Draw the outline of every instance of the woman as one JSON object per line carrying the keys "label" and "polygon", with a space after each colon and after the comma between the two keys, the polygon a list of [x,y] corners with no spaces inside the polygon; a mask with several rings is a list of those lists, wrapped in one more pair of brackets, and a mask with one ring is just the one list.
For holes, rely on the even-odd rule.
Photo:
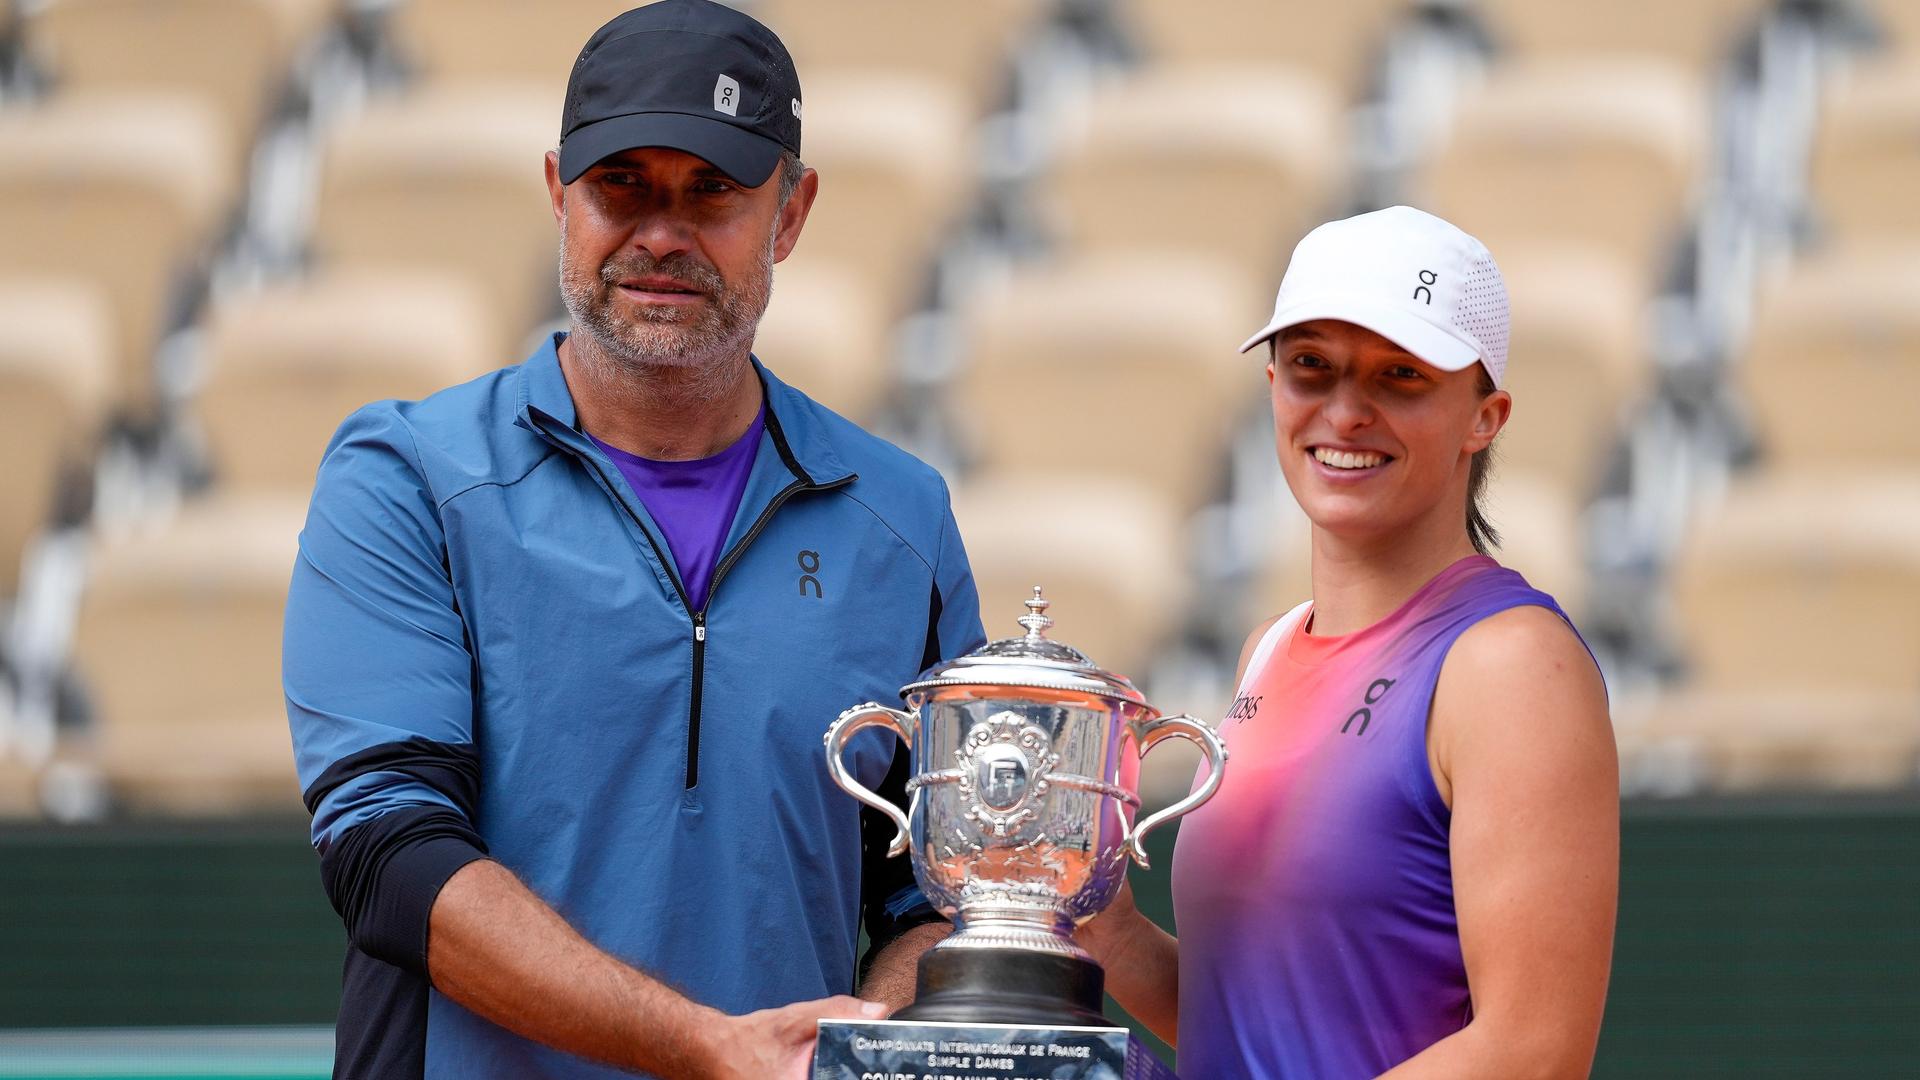
{"label": "woman", "polygon": [[1273,321],[1242,348],[1266,343],[1278,456],[1290,489],[1312,523],[1312,600],[1252,631],[1241,654],[1239,695],[1222,732],[1234,756],[1221,792],[1183,822],[1172,870],[1178,941],[1142,917],[1126,892],[1080,936],[1105,966],[1114,998],[1179,1050],[1182,1074],[1193,1077],[1501,1077],[1586,1075],[1596,1045],[1611,952],[1618,864],[1618,771],[1602,681],[1590,654],[1554,601],[1485,554],[1495,538],[1479,505],[1490,447],[1505,420],[1506,289],[1486,248],[1445,221],[1403,206],[1323,225],[1299,243],[1282,284]]}

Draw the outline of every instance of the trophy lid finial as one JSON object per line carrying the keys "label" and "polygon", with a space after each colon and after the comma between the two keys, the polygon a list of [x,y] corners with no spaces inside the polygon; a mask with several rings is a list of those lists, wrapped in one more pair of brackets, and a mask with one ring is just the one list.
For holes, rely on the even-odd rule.
{"label": "trophy lid finial", "polygon": [[1030,688],[1038,690],[1082,692],[1137,705],[1147,705],[1144,697],[1124,676],[1102,669],[1072,645],[1044,636],[1055,621],[1046,614],[1051,605],[1038,585],[1024,601],[1027,612],[1016,620],[1026,630],[1026,634],[992,641],[965,655],[929,669],[901,690],[904,697],[914,701],[914,695],[938,693],[942,687]]}
{"label": "trophy lid finial", "polygon": [[1035,585],[1032,591],[1032,597],[1024,601],[1024,605],[1029,613],[1017,619],[1018,623],[1027,629],[1027,637],[1031,640],[1038,640],[1044,637],[1045,630],[1053,625],[1053,620],[1044,614],[1051,603],[1044,598],[1041,586]]}

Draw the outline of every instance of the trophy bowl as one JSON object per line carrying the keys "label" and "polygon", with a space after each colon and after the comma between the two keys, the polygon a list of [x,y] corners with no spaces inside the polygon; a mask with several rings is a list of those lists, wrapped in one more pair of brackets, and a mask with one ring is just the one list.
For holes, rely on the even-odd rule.
{"label": "trophy bowl", "polygon": [[[1127,858],[1147,867],[1144,839],[1153,829],[1204,804],[1220,784],[1227,753],[1216,733],[1189,715],[1161,716],[1125,678],[1099,668],[1076,649],[1046,637],[1048,603],[1037,586],[1020,621],[1027,634],[994,642],[931,670],[901,690],[907,712],[870,702],[842,713],[825,734],[829,770],[840,787],[890,818],[898,829],[888,854],[910,850],[915,879],[934,906],[955,923],[956,931],[921,958],[917,1002],[896,1014],[900,1018],[964,1022],[1102,1024],[1103,973],[1073,938],[1073,927],[1106,907],[1122,886]],[[859,784],[845,767],[840,753],[852,735],[873,726],[887,727],[912,748],[909,806],[904,811]],[[1208,777],[1179,802],[1136,822],[1139,759],[1170,737],[1194,742],[1209,762]]]}

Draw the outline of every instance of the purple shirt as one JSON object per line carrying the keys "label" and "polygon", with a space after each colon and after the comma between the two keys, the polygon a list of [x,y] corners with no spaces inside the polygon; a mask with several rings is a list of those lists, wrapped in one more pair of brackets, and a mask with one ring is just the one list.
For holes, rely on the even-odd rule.
{"label": "purple shirt", "polygon": [[[1232,755],[1224,783],[1211,801],[1184,819],[1171,871],[1180,948],[1179,1065],[1184,1076],[1340,1079],[1374,1077],[1465,1025],[1473,1013],[1454,905],[1448,809],[1435,787],[1426,753],[1427,716],[1442,663],[1459,634],[1491,614],[1519,605],[1558,606],[1489,557],[1462,558],[1426,584],[1390,616],[1357,633],[1330,637],[1301,633],[1308,609],[1280,621],[1255,650],[1232,709],[1219,729]],[[1513,716],[1516,735],[1553,717]]]}
{"label": "purple shirt", "polygon": [[657,461],[630,454],[590,435],[596,445],[615,464],[666,540],[670,555],[694,611],[706,608],[714,570],[744,491],[765,426],[765,401],[749,427],[738,440],[712,457],[683,461]]}

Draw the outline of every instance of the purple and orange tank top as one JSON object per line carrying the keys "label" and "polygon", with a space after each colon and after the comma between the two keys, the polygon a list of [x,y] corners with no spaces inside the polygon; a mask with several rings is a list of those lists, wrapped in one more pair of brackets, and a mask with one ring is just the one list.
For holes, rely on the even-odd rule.
{"label": "purple and orange tank top", "polygon": [[1435,787],[1426,752],[1427,718],[1441,666],[1453,642],[1478,620],[1515,606],[1539,605],[1564,615],[1552,599],[1490,558],[1475,555],[1450,565],[1380,623],[1346,636],[1322,637],[1303,632],[1311,606],[1303,604],[1276,623],[1258,644],[1220,731],[1232,755],[1225,781],[1212,801],[1183,819],[1174,855],[1173,888],[1180,956],[1179,1065],[1183,1076],[1335,1079],[1373,1077],[1466,1025],[1473,1010],[1459,941],[1449,857],[1449,811]]}

